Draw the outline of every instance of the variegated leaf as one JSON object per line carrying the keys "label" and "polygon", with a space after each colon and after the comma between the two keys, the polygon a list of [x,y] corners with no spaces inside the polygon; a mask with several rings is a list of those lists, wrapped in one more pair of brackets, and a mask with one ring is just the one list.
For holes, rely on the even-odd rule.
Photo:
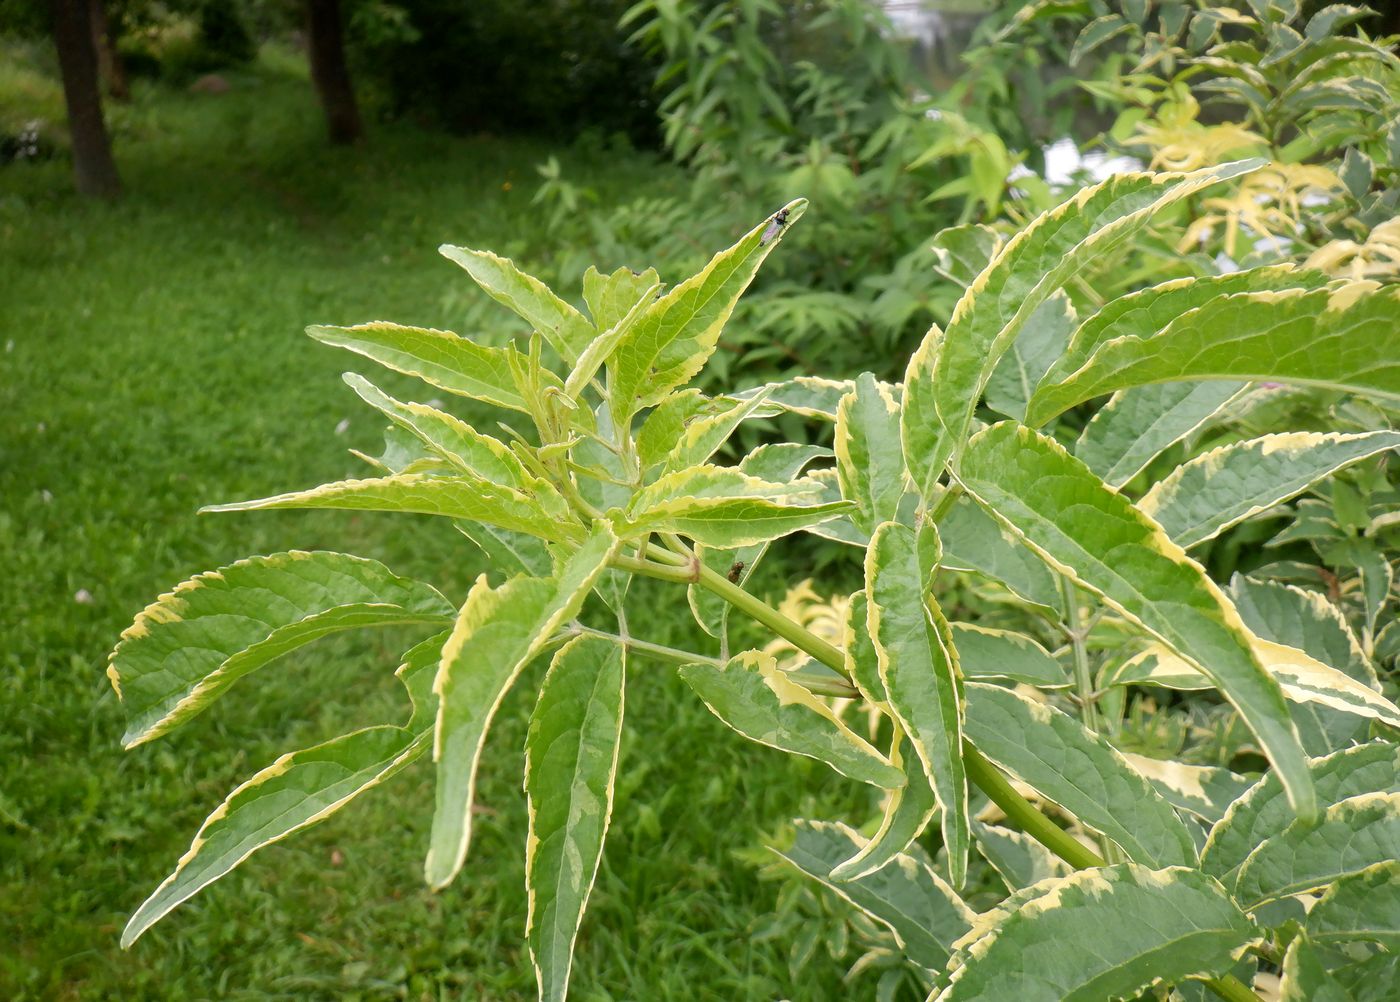
{"label": "variegated leaf", "polygon": [[1352,434],[1304,432],[1269,435],[1213,449],[1178,467],[1139,500],[1138,507],[1158,523],[1176,543],[1189,549],[1246,519],[1294,497],[1342,468],[1400,445],[1400,432],[1379,431]]}
{"label": "variegated leaf", "polygon": [[1236,880],[1235,897],[1251,910],[1282,897],[1313,890],[1374,865],[1400,857],[1400,793],[1368,793],[1355,796],[1329,807],[1318,820],[1295,820],[1282,831],[1265,839],[1246,859]]}
{"label": "variegated leaf", "polygon": [[512,261],[489,252],[442,244],[439,251],[443,256],[462,267],[487,294],[526,321],[534,331],[538,331],[567,362],[574,362],[593,338],[594,326],[573,307],[559,298],[544,283],[520,270]]}
{"label": "variegated leaf", "polygon": [[1151,383],[1204,379],[1265,380],[1326,387],[1400,399],[1400,328],[1393,322],[1400,309],[1400,288],[1350,281],[1328,289],[1246,293],[1220,297],[1178,318],[1152,337],[1123,336],[1101,345],[1079,369],[1061,376],[1052,371],[1038,389],[1028,410],[1027,423],[1041,424],[1074,405],[1100,395]]}
{"label": "variegated leaf", "polygon": [[990,375],[1032,313],[1072,276],[1090,255],[1111,250],[1132,237],[1158,209],[1210,185],[1258,168],[1264,163],[1256,159],[1185,174],[1122,174],[1082,191],[1063,204],[1042,214],[1004,246],[961,297],[945,332],[931,331],[911,358],[906,373],[901,427],[906,463],[924,499],[929,501],[946,463],[966,440],[975,408]]}
{"label": "variegated leaf", "polygon": [[330,509],[418,513],[465,519],[561,542],[580,539],[584,528],[567,514],[567,505],[554,489],[544,481],[534,480],[529,494],[463,472],[450,477],[406,473],[384,478],[342,481],[264,498],[203,507],[202,512],[231,512],[273,509]]}
{"label": "variegated leaf", "polygon": [[1276,680],[1266,671],[1253,651],[1248,630],[1221,589],[1159,527],[1056,443],[1024,427],[1005,422],[975,435],[967,447],[958,477],[967,490],[988,512],[1019,534],[1048,563],[1094,593],[1204,672],[1237,708],[1279,772],[1300,815],[1313,817],[1317,809],[1302,749]]}
{"label": "variegated leaf", "polygon": [[969,682],[966,687],[967,701],[966,732],[969,741],[987,757],[1092,828],[1114,840],[1132,860],[1149,866],[1194,865],[1197,857],[1190,834],[1172,808],[1122,756],[1102,738],[1062,712],[996,685]]}
{"label": "variegated leaf", "polygon": [[866,372],[856,382],[855,389],[843,397],[838,407],[834,444],[837,475],[843,497],[858,506],[851,519],[868,535],[879,523],[896,519],[907,481],[899,438],[899,407],[892,394]]}
{"label": "variegated leaf", "polygon": [[[1239,869],[1250,852],[1267,837],[1280,831],[1295,818],[1275,773],[1269,773],[1230,806],[1222,820],[1213,827],[1201,857],[1201,868],[1229,886],[1233,885]],[[1357,795],[1375,792],[1400,793],[1400,749],[1391,743],[1378,741],[1346,749],[1309,762],[1310,768],[1321,804],[1333,804]]]}
{"label": "variegated leaf", "polygon": [[779,854],[798,869],[833,890],[862,911],[891,930],[907,959],[929,971],[941,971],[953,943],[968,930],[975,916],[957,893],[920,859],[910,855],[899,855],[879,870],[854,880],[839,881],[830,876],[833,868],[862,848],[863,840],[845,824],[797,820],[794,845]]}
{"label": "variegated leaf", "polygon": [[239,678],[320,637],[358,627],[424,624],[442,627],[451,621],[453,606],[433,586],[396,576],[377,561],[337,553],[292,551],[287,553],[249,558],[184,581],[141,611],[110,655],[107,674],[127,710],[128,724],[122,745],[129,748],[162,735],[203,710]]}
{"label": "variegated leaf", "polygon": [[876,529],[865,559],[868,630],[877,654],[879,676],[888,698],[888,705],[917,752],[942,810],[941,829],[948,855],[950,877],[954,886],[961,886],[966,874],[966,860],[970,841],[966,776],[962,759],[963,710],[961,680],[950,628],[926,588],[926,570],[921,566],[916,531],[898,522],[885,522]]}
{"label": "variegated leaf", "polygon": [[306,329],[309,335],[322,343],[348,349],[392,370],[414,376],[442,389],[509,409],[523,411],[527,408],[511,374],[510,357],[520,353],[512,347],[499,348],[480,345],[449,331],[410,327],[384,322],[375,322],[349,327],[312,326]]}
{"label": "variegated leaf", "polygon": [[680,674],[717,718],[744,736],[772,748],[824,762],[846,777],[892,790],[905,784],[905,774],[834,714],[828,706],[780,670],[772,656],[752,650],[729,660],[723,667],[702,662],[681,667]]}
{"label": "variegated leaf", "polygon": [[362,793],[393,775],[428,749],[433,708],[431,681],[445,632],[410,649],[397,673],[412,698],[413,715],[407,726],[377,726],[355,731],[309,748],[285,754],[230,793],[203,824],[173,873],[147,898],[127,922],[120,944],[125,949],[176,907],[235,868],[256,851],[327,818]]}
{"label": "variegated leaf", "polygon": [[[754,228],[731,247],[716,254],[702,270],[649,305],[644,314],[609,356],[610,398],[617,428],[626,428],[637,409],[656,404],[672,390],[694,378],[714,351],[721,331],[737,301],[752,280],[763,261],[805,210],[808,202],[799,198]],[[767,233],[779,214],[785,222],[773,235]]]}
{"label": "variegated leaf", "polygon": [[608,640],[584,636],[571,641],[557,652],[542,684],[530,722],[525,749],[525,789],[528,800],[529,827],[526,844],[526,880],[528,892],[526,939],[534,963],[542,1002],[563,1002],[566,996],[576,938],[601,859],[612,809],[623,716],[624,688],[624,648]]}
{"label": "variegated leaf", "polygon": [[525,665],[542,649],[556,629],[574,617],[619,544],[606,524],[600,522],[553,578],[518,577],[493,590],[482,574],[463,605],[442,654],[434,685],[439,702],[434,734],[434,759],[437,764],[436,806],[425,875],[430,887],[441,888],[451,881],[465,861],[471,830],[471,812],[479,758],[489,727],[502,699]]}

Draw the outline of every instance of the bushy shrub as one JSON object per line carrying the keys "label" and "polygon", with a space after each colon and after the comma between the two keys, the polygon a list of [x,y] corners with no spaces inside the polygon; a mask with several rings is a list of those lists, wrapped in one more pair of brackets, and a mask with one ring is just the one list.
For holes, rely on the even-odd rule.
{"label": "bushy shrub", "polygon": [[402,0],[391,5],[365,5],[351,15],[349,38],[357,80],[372,91],[371,101],[387,115],[410,115],[459,132],[534,133],[569,141],[583,127],[622,132],[639,145],[651,145],[655,136],[655,108],[650,89],[652,67],[638,51],[627,48],[616,22],[626,5],[620,0],[548,0],[538,3],[486,0],[465,4],[447,0]]}
{"label": "bushy shrub", "polygon": [[[432,750],[437,784],[425,879],[438,888],[459,876],[471,839],[476,770],[495,712],[529,661],[554,651],[534,704],[525,751],[527,941],[543,1000],[565,997],[576,939],[602,857],[618,770],[629,658],[669,661],[715,716],[757,745],[817,760],[872,791],[872,816],[798,822],[776,848],[788,864],[861,910],[871,948],[851,973],[947,1002],[1135,998],[1149,991],[1245,1002],[1259,969],[1282,975],[1281,999],[1395,997],[1400,889],[1400,711],[1376,662],[1391,611],[1389,536],[1400,494],[1341,486],[1347,469],[1368,487],[1400,440],[1400,288],[1282,265],[1155,284],[1078,315],[1063,291],[1091,259],[1138,240],[1152,215],[1261,170],[1258,158],[1195,171],[1118,175],[1037,216],[1004,244],[990,231],[965,228],[946,241],[945,272],[967,278],[946,329],[931,328],[903,367],[903,380],[797,378],[710,396],[688,385],[712,358],[742,292],[808,208],[798,199],[761,221],[687,280],[668,288],[654,270],[584,273],[585,314],[497,254],[450,246],[441,251],[533,330],[523,348],[383,322],[308,330],[317,340],[504,412],[497,438],[438,406],[398,401],[355,372],[345,382],[392,423],[369,476],[212,509],[329,508],[410,512],[449,518],[494,564],[460,604],[373,561],[325,551],[256,556],[184,582],[140,613],[112,654],[108,675],[128,710],[128,748],[182,726],[274,658],[332,632],[367,626],[415,626],[422,637],[401,658],[408,722],[377,724],[284,756],[232,792],[125,929],[126,944],[260,848],[322,819]],[[1337,522],[1343,545],[1365,544],[1376,556],[1353,577],[1317,583],[1262,565],[1217,582],[1198,558],[1203,547],[1301,497],[1306,540]],[[747,587],[770,548],[799,533],[842,545],[858,556],[864,588],[822,604],[806,589],[775,609]],[[636,575],[661,580],[715,642],[712,652],[680,651],[645,639],[658,610],[628,599]],[[782,411],[829,427],[834,448],[769,441],[730,467],[713,459],[742,425]],[[1269,395],[1293,385],[1324,400],[1325,429],[1292,427]],[[1179,443],[1224,426],[1229,440],[1155,467]],[[766,643],[734,654],[734,611],[762,626]],[[1084,406],[1108,397],[1086,425]]]}

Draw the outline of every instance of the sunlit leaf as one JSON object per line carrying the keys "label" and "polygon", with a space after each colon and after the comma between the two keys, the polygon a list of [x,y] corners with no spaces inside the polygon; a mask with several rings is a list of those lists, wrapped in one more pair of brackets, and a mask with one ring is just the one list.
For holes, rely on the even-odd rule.
{"label": "sunlit leaf", "polygon": [[1212,184],[1258,168],[1263,161],[1246,161],[1186,174],[1122,174],[1080,192],[1065,203],[1041,215],[1002,248],[960,299],[945,332],[932,331],[911,358],[906,371],[901,428],[907,466],[926,502],[930,497],[947,461],[965,442],[977,402],[991,373],[1032,313],[1073,275],[1091,255],[1108,252],[1134,236],[1156,210]]}

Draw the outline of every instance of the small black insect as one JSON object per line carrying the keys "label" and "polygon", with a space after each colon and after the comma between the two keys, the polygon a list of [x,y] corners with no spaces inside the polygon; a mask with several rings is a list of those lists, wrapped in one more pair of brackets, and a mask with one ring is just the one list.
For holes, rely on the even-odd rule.
{"label": "small black insect", "polygon": [[790,212],[786,208],[777,212],[772,218],[768,226],[760,237],[760,244],[765,244],[769,242],[779,234],[786,223]]}
{"label": "small black insect", "polygon": [[727,575],[728,580],[732,583],[737,583],[745,566],[744,561],[735,561],[730,568]]}

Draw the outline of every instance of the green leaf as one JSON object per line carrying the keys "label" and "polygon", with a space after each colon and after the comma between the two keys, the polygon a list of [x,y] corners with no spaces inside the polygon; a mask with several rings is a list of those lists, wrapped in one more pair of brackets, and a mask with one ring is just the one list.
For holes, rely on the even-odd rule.
{"label": "green leaf", "polygon": [[885,711],[888,707],[888,694],[879,672],[879,657],[868,627],[868,601],[867,592],[863,589],[851,594],[843,631],[843,660],[846,674],[853,682],[865,700]]}
{"label": "green leaf", "polygon": [[1278,994],[1278,1002],[1354,1002],[1353,996],[1331,976],[1306,937],[1299,936],[1293,940],[1285,954]]}
{"label": "green leaf", "polygon": [[601,858],[613,804],[623,713],[625,671],[623,649],[612,641],[580,636],[557,652],[546,675],[530,721],[525,750],[525,788],[528,800],[529,830],[526,843],[526,878],[529,907],[525,935],[537,973],[540,1000],[562,1002],[566,996],[574,945]]}
{"label": "green leaf", "polygon": [[900,855],[879,870],[855,880],[839,881],[830,877],[833,868],[862,848],[862,839],[847,826],[837,823],[796,820],[796,838],[790,849],[777,853],[802,872],[818,880],[891,931],[906,958],[929,971],[942,970],[953,943],[968,930],[975,916],[959,896],[925,863],[909,855]]}
{"label": "green leaf", "polygon": [[733,398],[745,400],[763,393],[765,404],[754,416],[767,417],[785,413],[835,422],[840,401],[846,394],[854,390],[854,380],[836,380],[820,377],[798,376],[789,380],[771,383],[732,394]]}
{"label": "green leaf", "polygon": [[1150,866],[1193,865],[1197,859],[1190,833],[1172,808],[1112,746],[1065,713],[995,685],[968,682],[965,734],[980,752],[1088,826],[1117,842],[1130,859]]}
{"label": "green leaf", "polygon": [[[823,447],[793,443],[771,443],[757,448],[742,460],[739,467],[741,472],[764,481],[782,483],[794,479],[808,463],[817,458],[832,455]],[[746,546],[721,548],[696,544],[695,553],[711,569],[729,577],[738,566],[737,583],[742,586],[750,577],[767,552],[769,543],[762,542]],[[717,638],[724,637],[731,606],[727,600],[698,585],[689,585],[687,591],[688,602],[697,622],[707,633]]]}
{"label": "green leaf", "polygon": [[941,826],[952,884],[960,887],[966,876],[966,859],[970,841],[966,777],[962,758],[963,706],[957,655],[949,626],[927,590],[925,571],[920,565],[916,531],[896,522],[885,522],[876,529],[865,559],[868,629],[878,656],[878,672],[888,698],[888,705],[915,748],[942,811]]}
{"label": "green leaf", "polygon": [[855,389],[843,397],[838,407],[834,444],[837,474],[843,497],[858,506],[851,516],[858,528],[869,535],[879,523],[896,519],[907,481],[899,437],[899,408],[892,393],[866,372],[856,382]]}
{"label": "green leaf", "polygon": [[128,749],[162,735],[203,710],[237,680],[282,655],[328,634],[359,627],[417,624],[446,625],[454,612],[451,603],[430,585],[397,576],[379,562],[338,553],[295,551],[249,558],[186,580],[145,608],[127,628],[109,658],[107,674],[126,709],[128,722],[122,745]]}
{"label": "green leaf", "polygon": [[719,413],[729,407],[729,401],[707,397],[697,389],[688,388],[669,395],[648,413],[636,435],[636,447],[640,468],[644,473],[660,466],[684,433],[686,428],[692,421]]}
{"label": "green leaf", "polygon": [[462,472],[480,477],[505,487],[526,489],[534,478],[527,473],[520,461],[504,443],[480,433],[456,417],[438,409],[418,403],[403,403],[384,393],[361,375],[346,372],[342,378],[363,400],[383,413],[398,426],[410,432],[434,453]]}
{"label": "green leaf", "polygon": [[951,628],[962,674],[965,679],[1009,681],[1045,688],[1064,688],[1071,684],[1062,665],[1033,638],[1017,632],[989,628],[967,623],[951,623]]}
{"label": "green leaf", "polygon": [[1249,293],[1219,297],[1179,317],[1154,337],[1124,336],[1101,345],[1080,368],[1060,377],[1054,369],[1040,385],[1028,410],[1027,423],[1039,424],[1092,397],[1136,386],[1181,380],[1218,379],[1271,380],[1371,394],[1392,400],[1400,399],[1400,329],[1393,321],[1400,308],[1400,288],[1346,281],[1328,289]]}
{"label": "green leaf", "polygon": [[477,767],[489,726],[502,699],[525,665],[537,655],[560,627],[576,615],[619,545],[606,523],[599,523],[553,578],[516,577],[494,590],[481,575],[460,610],[450,638],[444,646],[434,688],[440,700],[434,731],[434,759],[437,764],[436,802],[430,848],[425,865],[427,883],[437,889],[447,885],[461,868],[468,849]]}
{"label": "green leaf", "polygon": [[1318,820],[1296,820],[1280,833],[1266,839],[1246,858],[1237,878],[1236,897],[1251,910],[1279,898],[1319,888],[1373,865],[1400,857],[1400,793],[1365,793],[1346,799],[1328,808]]}
{"label": "green leaf", "polygon": [[1001,583],[1027,602],[1049,609],[1055,608],[1059,600],[1059,592],[1054,576],[1039,557],[1024,545],[1015,533],[1003,527],[974,502],[964,498],[956,502],[940,523],[940,532],[944,540],[943,568],[950,570],[974,571]]}
{"label": "green leaf", "polygon": [[[1379,720],[1400,727],[1400,709],[1370,687],[1320,662],[1295,648],[1256,638],[1250,642],[1255,656],[1278,683],[1285,698],[1294,703],[1315,705],[1356,717]],[[1172,689],[1189,690],[1210,688],[1209,680],[1190,662],[1159,644],[1154,644],[1123,664],[1109,681],[1113,684],[1150,684]]]}
{"label": "green leaf", "polygon": [[600,333],[610,330],[661,284],[658,273],[652,267],[638,274],[625,266],[605,276],[591,265],[583,275],[583,295],[590,311],[595,329]]}
{"label": "green leaf", "polygon": [[567,362],[574,362],[593,338],[595,332],[592,324],[572,306],[562,300],[539,280],[519,270],[513,262],[487,251],[479,251],[445,244],[439,247],[439,253],[463,268],[488,295],[518,315],[545,338]]}
{"label": "green leaf", "polygon": [[1063,291],[1057,291],[1037,307],[1027,320],[1020,334],[1002,357],[988,379],[984,397],[988,407],[1009,417],[1020,419],[1036,386],[1055,360],[1062,355],[1075,328],[1077,318],[1074,308]]}
{"label": "green leaf", "polygon": [[1086,424],[1074,448],[1074,454],[1109,485],[1122,488],[1168,447],[1199,429],[1232,401],[1246,384],[1235,382],[1182,382],[1143,386],[1115,394]]}
{"label": "green leaf", "polygon": [[700,466],[666,475],[635,494],[624,516],[625,531],[629,538],[652,532],[665,531],[681,533],[705,545],[723,549],[762,543],[825,522],[853,509],[849,501],[820,502],[821,486],[805,477],[782,485],[762,480],[730,467]]}
{"label": "green leaf", "polygon": [[1322,663],[1373,689],[1380,688],[1375,670],[1340,610],[1323,595],[1287,584],[1257,580],[1237,574],[1231,579],[1229,590],[1234,604],[1250,630],[1259,637],[1300,650]]}
{"label": "green leaf", "polygon": [[548,483],[538,480],[532,481],[532,494],[495,484],[483,478],[463,473],[449,477],[409,474],[362,480],[346,480],[264,498],[203,507],[201,513],[232,512],[283,508],[298,509],[320,508],[365,511],[411,512],[471,520],[559,542],[579,539],[583,528],[567,514],[565,503]]}
{"label": "green leaf", "polygon": [[1157,759],[1122,751],[1122,758],[1137,772],[1148,780],[1161,797],[1174,807],[1187,812],[1212,825],[1223,817],[1230,804],[1244,794],[1253,784],[1251,780],[1224,768],[1194,765],[1175,761]]}
{"label": "green leaf", "polygon": [[348,349],[392,370],[417,377],[444,390],[513,410],[527,411],[527,406],[512,377],[509,359],[512,353],[519,354],[513,347],[499,348],[482,346],[448,331],[408,327],[383,321],[349,327],[311,326],[306,331],[311,337],[325,344]]}
{"label": "green leaf", "polygon": [[1069,58],[1069,66],[1076,66],[1082,58],[1116,36],[1128,32],[1133,26],[1119,14],[1109,14],[1095,19],[1086,24],[1074,42]]}
{"label": "green leaf", "polygon": [[1230,971],[1236,954],[1257,937],[1257,931],[1215,881],[1191,869],[1176,867],[1153,871],[1133,863],[1077,872],[1061,880],[1035,885],[1040,892],[1004,918],[971,948],[967,961],[955,971],[939,1002],[1102,1002],[1106,999],[1134,998],[1158,980],[1169,984],[1196,975],[1218,975]]}
{"label": "green leaf", "polygon": [[907,774],[906,784],[888,793],[880,827],[867,843],[853,856],[831,870],[832,879],[844,881],[862,878],[878,870],[905,851],[924,830],[937,811],[937,802],[932,789],[933,780],[927,773],[908,738],[900,734],[891,757],[892,764]]}
{"label": "green leaf", "polygon": [[763,239],[776,216],[765,220],[729,248],[716,254],[702,271],[654,301],[609,358],[611,400],[616,428],[626,428],[635,410],[655,404],[699,372],[716,347],[721,330],[762,263],[787,230],[806,209],[807,201],[800,199],[786,205],[779,213],[788,223],[767,239]]}
{"label": "green leaf", "polygon": [[1043,880],[1063,878],[1073,872],[1072,868],[1031,837],[1022,832],[997,826],[974,823],[972,827],[973,833],[982,854],[1012,890],[1028,887]]}
{"label": "green leaf", "polygon": [[[577,400],[619,344],[629,336],[645,315],[660,287],[659,282],[644,292],[625,314],[618,318],[614,325],[600,332],[580,354],[566,378],[564,391],[570,398]],[[647,272],[654,276],[655,271]]]}
{"label": "green leaf", "polygon": [[997,362],[1015,340],[1031,314],[1096,254],[1108,252],[1131,238],[1158,209],[1214,183],[1258,168],[1264,161],[1255,160],[1184,174],[1124,174],[1080,192],[1062,205],[1039,216],[1003,247],[960,299],[944,334],[932,330],[911,358],[906,373],[901,429],[906,463],[925,501],[930,499],[944,466],[966,439],[977,402]]}
{"label": "green leaf", "polygon": [[[1280,831],[1295,818],[1275,773],[1269,773],[1229,807],[1223,819],[1214,826],[1201,856],[1201,868],[1228,886],[1233,886],[1239,869],[1251,851],[1267,837]],[[1374,792],[1400,793],[1400,749],[1388,742],[1377,741],[1353,747],[1310,761],[1309,765],[1320,803],[1333,804],[1357,795]]]}
{"label": "green leaf", "polygon": [[892,790],[905,784],[904,773],[836,716],[829,707],[781,670],[772,656],[752,650],[730,659],[723,667],[708,663],[689,664],[678,671],[716,717],[743,736],[772,748],[824,762],[846,777]]}
{"label": "green leaf", "polygon": [[457,529],[481,549],[492,569],[506,574],[523,573],[534,576],[548,576],[552,569],[552,562],[546,544],[537,537],[484,524],[458,520],[454,524]]}
{"label": "green leaf", "polygon": [[201,826],[190,847],[173,871],[133,914],[122,933],[121,946],[125,950],[149,928],[189,898],[234,869],[256,851],[330,816],[362,793],[393,775],[428,749],[433,708],[430,685],[439,650],[447,637],[445,632],[410,649],[397,673],[413,700],[413,716],[408,726],[377,726],[355,731],[309,748],[285,754],[232,791]]}
{"label": "green leaf", "polygon": [[1340,879],[1329,888],[1307,913],[1306,927],[1309,937],[1320,943],[1338,943],[1358,940],[1374,942],[1391,951],[1400,948],[1400,860],[1385,860]]}
{"label": "green leaf", "polygon": [[1324,288],[1331,279],[1321,272],[1298,269],[1288,263],[1218,275],[1174,280],[1124,295],[1110,302],[1083,322],[1073,335],[1068,348],[1049,370],[1042,382],[1052,382],[1081,368],[1101,346],[1118,339],[1133,337],[1141,339],[1152,338],[1183,316],[1226,295]]}
{"label": "green leaf", "polygon": [[719,450],[743,421],[764,401],[760,394],[755,398],[737,403],[716,414],[697,417],[688,423],[662,463],[663,472],[682,471],[705,463]]}
{"label": "green leaf", "polygon": [[1335,969],[1331,973],[1338,982],[1350,992],[1355,1002],[1392,1002],[1400,993],[1400,955],[1385,953],[1376,953],[1362,962]]}
{"label": "green leaf", "polygon": [[1269,435],[1216,448],[1180,466],[1156,485],[1138,502],[1139,509],[1156,521],[1177,544],[1188,548],[1212,538],[1228,528],[1293,497],[1346,466],[1400,446],[1400,432],[1378,431],[1352,434],[1304,432]]}
{"label": "green leaf", "polygon": [[1301,816],[1314,816],[1317,810],[1303,752],[1277,682],[1265,670],[1252,650],[1249,633],[1222,590],[1153,522],[1054,442],[1028,429],[1005,422],[977,434],[968,445],[958,477],[972,497],[1024,539],[1042,558],[1156,637],[1205,673],[1237,708],[1283,778],[1293,805]]}

